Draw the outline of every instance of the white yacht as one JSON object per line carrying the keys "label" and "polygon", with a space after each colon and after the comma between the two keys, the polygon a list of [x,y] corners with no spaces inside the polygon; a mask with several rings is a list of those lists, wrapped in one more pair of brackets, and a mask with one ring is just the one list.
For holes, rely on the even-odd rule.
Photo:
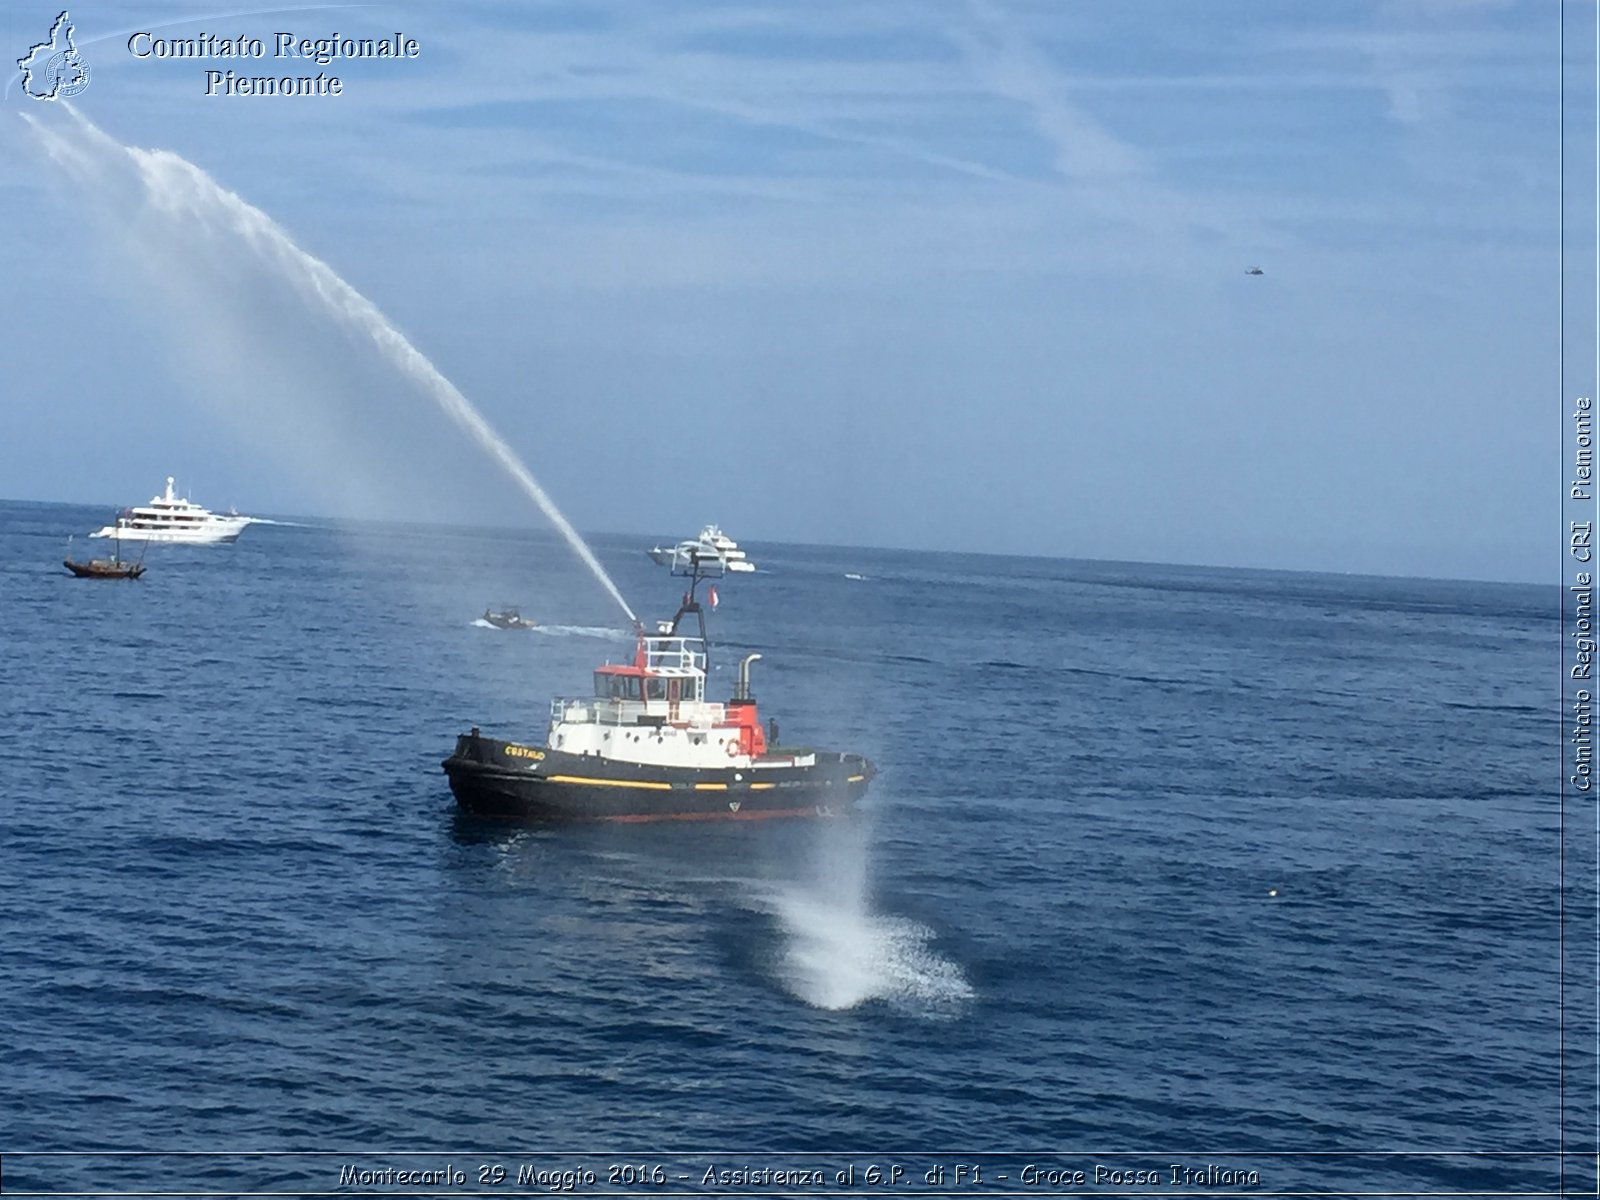
{"label": "white yacht", "polygon": [[173,477],[167,477],[165,492],[152,498],[146,505],[124,509],[115,523],[92,533],[91,537],[112,537],[130,541],[189,543],[234,542],[252,519],[234,512],[218,514],[175,494]]}
{"label": "white yacht", "polygon": [[669,566],[694,560],[708,561],[714,558],[720,560],[725,571],[732,572],[753,572],[757,569],[745,552],[714,523],[704,527],[697,538],[684,540],[671,547],[656,546],[648,553],[657,564]]}

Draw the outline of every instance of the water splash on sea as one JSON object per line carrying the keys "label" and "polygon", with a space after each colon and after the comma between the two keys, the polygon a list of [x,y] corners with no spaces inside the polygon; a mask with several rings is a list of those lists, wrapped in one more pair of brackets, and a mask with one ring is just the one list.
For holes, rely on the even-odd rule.
{"label": "water splash on sea", "polygon": [[111,179],[128,179],[130,165],[145,203],[166,216],[187,221],[198,230],[230,237],[289,283],[305,306],[369,341],[386,361],[433,401],[533,501],[633,623],[636,616],[596,557],[518,456],[466,397],[403,335],[377,307],[325,263],[300,248],[272,218],[217,183],[206,172],[173,152],[123,146],[68,103],[61,103],[74,119],[69,132],[55,127],[29,113],[22,114],[54,162],[80,183],[98,189]]}
{"label": "water splash on sea", "polygon": [[822,827],[814,867],[809,879],[765,885],[755,894],[756,905],[774,916],[784,939],[775,967],[783,988],[815,1008],[841,1012],[877,999],[930,1018],[954,1016],[974,994],[961,968],[933,949],[934,930],[913,920],[875,912],[868,876],[868,850],[864,828],[845,821]]}

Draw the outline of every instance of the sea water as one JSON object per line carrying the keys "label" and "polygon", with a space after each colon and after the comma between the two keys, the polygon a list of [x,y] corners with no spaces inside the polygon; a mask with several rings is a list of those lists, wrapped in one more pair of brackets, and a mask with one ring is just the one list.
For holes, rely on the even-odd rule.
{"label": "sea water", "polygon": [[[536,741],[553,694],[585,692],[593,665],[629,653],[624,625],[553,535],[308,524],[253,527],[233,547],[153,547],[140,583],[73,581],[57,562],[66,536],[101,522],[101,509],[0,504],[0,592],[8,633],[0,700],[0,943],[5,949],[1,1132],[6,1187],[332,1191],[344,1166],[403,1167],[402,1151],[455,1152],[454,1169],[526,1163],[584,1171],[678,1154],[666,1191],[707,1166],[923,1164],[956,1152],[988,1171],[1149,1169],[1222,1163],[1260,1173],[1256,1190],[1485,1191],[1555,1188],[1561,1079],[1554,588],[760,545],[764,573],[724,585],[713,623],[713,693],[730,691],[737,658],[760,650],[752,688],[787,743],[867,752],[881,770],[853,821],[551,828],[475,823],[458,816],[439,763],[465,728]],[[639,538],[594,540],[607,571],[664,617],[679,592]],[[480,595],[473,571],[491,549],[531,565],[513,594]],[[487,603],[513,602],[545,629],[511,633],[473,625]],[[235,1158],[88,1158],[88,1150],[232,1152]],[[1593,1104],[1573,1085],[1568,1120],[1592,1126]]]}

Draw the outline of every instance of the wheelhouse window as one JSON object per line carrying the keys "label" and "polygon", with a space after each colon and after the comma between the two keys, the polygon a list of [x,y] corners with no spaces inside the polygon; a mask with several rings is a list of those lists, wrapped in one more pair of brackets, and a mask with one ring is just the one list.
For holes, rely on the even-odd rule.
{"label": "wheelhouse window", "polygon": [[641,681],[639,677],[615,675],[603,672],[595,672],[595,694],[597,698],[617,700],[641,700]]}

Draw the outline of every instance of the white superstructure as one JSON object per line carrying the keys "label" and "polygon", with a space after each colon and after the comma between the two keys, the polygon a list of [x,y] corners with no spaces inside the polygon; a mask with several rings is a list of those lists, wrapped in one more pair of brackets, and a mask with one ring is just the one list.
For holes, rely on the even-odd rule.
{"label": "white superstructure", "polygon": [[661,565],[687,564],[697,558],[703,562],[719,559],[724,570],[730,572],[754,572],[756,568],[745,552],[714,523],[704,527],[697,538],[684,540],[669,548],[657,546],[650,551],[651,558]]}
{"label": "white superstructure", "polygon": [[132,541],[194,543],[234,542],[252,518],[234,513],[216,514],[175,494],[173,477],[167,477],[165,492],[152,498],[148,504],[123,510],[115,523],[92,533],[91,537],[111,537]]}
{"label": "white superstructure", "polygon": [[547,746],[571,754],[646,766],[712,769],[732,767],[755,770],[815,765],[815,753],[771,755],[754,700],[749,697],[749,666],[760,654],[749,655],[741,665],[736,696],[726,704],[706,700],[706,650],[704,638],[667,633],[654,635],[640,634],[635,659],[631,664],[609,664],[596,668],[594,696],[553,700]]}
{"label": "white superstructure", "polygon": [[735,541],[724,534],[716,524],[704,526],[699,536],[699,545],[712,547],[724,561],[725,570],[737,572],[753,572],[756,566],[748,560],[746,552],[740,549]]}

